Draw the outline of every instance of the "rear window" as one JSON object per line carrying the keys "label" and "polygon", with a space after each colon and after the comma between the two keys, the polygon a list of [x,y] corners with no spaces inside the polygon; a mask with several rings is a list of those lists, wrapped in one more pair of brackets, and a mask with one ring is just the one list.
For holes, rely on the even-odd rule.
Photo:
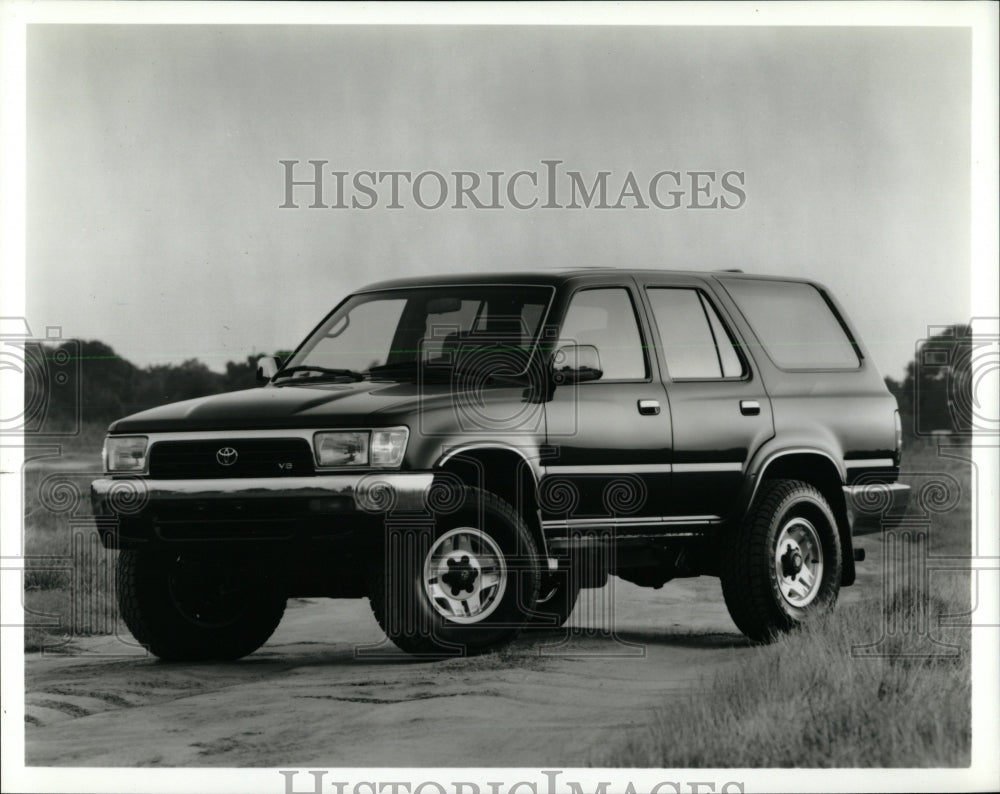
{"label": "rear window", "polygon": [[721,279],[739,307],[775,365],[785,369],[856,369],[860,364],[859,356],[845,329],[820,291],[812,285],[798,282],[758,281],[739,279]]}

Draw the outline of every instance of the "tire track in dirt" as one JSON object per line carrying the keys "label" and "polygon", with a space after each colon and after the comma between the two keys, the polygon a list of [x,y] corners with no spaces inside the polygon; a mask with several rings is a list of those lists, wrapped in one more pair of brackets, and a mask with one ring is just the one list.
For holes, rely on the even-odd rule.
{"label": "tire track in dirt", "polygon": [[102,766],[273,766],[281,764],[329,766],[579,765],[588,763],[595,748],[652,719],[652,710],[672,694],[703,685],[705,677],[745,655],[750,647],[731,624],[714,580],[691,580],[654,592],[620,584],[614,604],[615,632],[584,623],[565,636],[556,631],[532,633],[501,654],[432,662],[409,657],[387,646],[364,601],[293,602],[272,641],[250,657],[235,663],[162,664],[109,638],[83,638],[74,654],[30,655],[27,661],[26,747],[28,764]]}

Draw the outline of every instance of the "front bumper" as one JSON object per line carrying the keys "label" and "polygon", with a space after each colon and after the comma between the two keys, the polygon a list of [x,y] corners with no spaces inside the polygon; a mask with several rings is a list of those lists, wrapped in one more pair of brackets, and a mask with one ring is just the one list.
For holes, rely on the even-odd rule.
{"label": "front bumper", "polygon": [[850,485],[843,488],[850,517],[854,536],[877,533],[887,525],[897,521],[905,516],[909,504],[911,489],[909,485],[896,482],[887,483],[881,482],[871,482],[863,484]]}
{"label": "front bumper", "polygon": [[99,478],[91,483],[91,501],[101,538],[106,546],[124,546],[148,541],[241,540],[277,540],[301,537],[328,539],[347,536],[358,528],[378,523],[388,512],[425,512],[435,476],[428,472],[370,472],[276,478],[156,479],[123,476]]}

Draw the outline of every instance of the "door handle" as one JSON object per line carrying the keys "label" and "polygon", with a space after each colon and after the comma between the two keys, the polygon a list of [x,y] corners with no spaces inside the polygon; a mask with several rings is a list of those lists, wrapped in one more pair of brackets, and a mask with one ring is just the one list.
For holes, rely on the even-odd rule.
{"label": "door handle", "polygon": [[660,403],[656,400],[647,399],[643,400],[638,400],[638,412],[642,415],[658,415],[660,412]]}
{"label": "door handle", "polygon": [[755,400],[740,400],[740,410],[743,415],[750,416],[759,415],[761,410],[759,401]]}

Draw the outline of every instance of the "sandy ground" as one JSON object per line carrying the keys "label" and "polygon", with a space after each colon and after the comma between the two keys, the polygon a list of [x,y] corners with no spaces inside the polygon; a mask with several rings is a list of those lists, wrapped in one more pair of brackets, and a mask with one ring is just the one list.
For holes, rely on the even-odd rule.
{"label": "sandy ground", "polygon": [[[126,636],[78,638],[61,653],[26,654],[26,761],[28,765],[115,766],[289,766],[323,768],[342,766],[573,766],[614,763],[607,753],[629,729],[641,729],[675,694],[705,686],[712,675],[754,652],[728,618],[717,579],[703,578],[670,582],[660,590],[642,589],[613,578],[605,589],[584,591],[567,631],[552,630],[522,638],[503,655],[432,662],[411,659],[388,644],[371,615],[367,600],[292,600],[281,625],[266,646],[240,662],[221,664],[163,664],[148,656]],[[872,596],[877,589],[877,565],[871,559],[859,586],[843,591],[842,601]]]}
{"label": "sandy ground", "polygon": [[[644,590],[613,579],[613,590],[585,591],[568,631],[549,631],[521,640],[501,656],[431,662],[414,661],[386,643],[364,600],[293,600],[278,631],[262,649],[238,663],[164,665],[118,638],[84,638],[67,653],[26,654],[26,760],[29,765],[133,766],[137,765],[298,766],[523,766],[587,764],[621,732],[651,719],[651,707],[673,693],[699,686],[706,675],[751,651],[729,619],[716,580],[700,579],[668,585],[661,591]],[[615,632],[606,631],[612,593],[614,597]]]}

